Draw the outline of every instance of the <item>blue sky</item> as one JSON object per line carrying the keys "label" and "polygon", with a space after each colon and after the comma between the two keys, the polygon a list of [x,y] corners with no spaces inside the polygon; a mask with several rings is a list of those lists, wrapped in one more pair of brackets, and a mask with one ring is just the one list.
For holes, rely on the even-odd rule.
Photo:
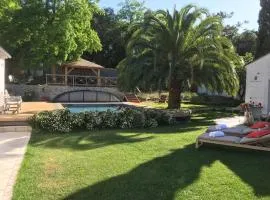
{"label": "blue sky", "polygon": [[[244,25],[243,28],[258,30],[258,23],[257,23],[260,6],[259,0],[145,0],[146,7],[150,8],[154,10],[159,9],[167,9],[171,10],[175,4],[178,9],[188,4],[192,3],[208,9],[211,12],[225,11],[228,12],[234,12],[234,16],[226,21],[226,23],[231,24],[235,24],[239,21],[242,22],[245,20],[249,21],[249,23]],[[100,0],[100,7],[111,7],[116,10],[120,7],[116,6],[123,0]]]}

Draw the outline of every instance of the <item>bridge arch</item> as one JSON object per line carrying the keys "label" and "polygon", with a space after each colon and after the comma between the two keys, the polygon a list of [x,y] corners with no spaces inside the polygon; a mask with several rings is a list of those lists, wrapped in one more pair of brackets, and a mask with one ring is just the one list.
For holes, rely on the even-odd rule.
{"label": "bridge arch", "polygon": [[79,89],[81,90],[76,90],[66,91],[59,94],[54,97],[53,100],[55,102],[83,102],[87,103],[94,102],[121,102],[122,100],[121,96],[113,93],[114,92],[107,91],[88,89]]}

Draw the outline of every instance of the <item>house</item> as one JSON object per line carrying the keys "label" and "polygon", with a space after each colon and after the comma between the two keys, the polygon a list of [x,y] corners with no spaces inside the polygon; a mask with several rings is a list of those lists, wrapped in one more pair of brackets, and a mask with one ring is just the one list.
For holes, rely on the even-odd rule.
{"label": "house", "polygon": [[245,101],[246,103],[250,103],[256,105],[261,105],[262,107],[262,113],[267,115],[270,111],[270,54],[267,54],[261,58],[248,65],[247,64],[246,81],[246,92]]}
{"label": "house", "polygon": [[4,95],[5,89],[5,60],[9,58],[11,58],[11,57],[1,46],[0,49],[0,95]]}

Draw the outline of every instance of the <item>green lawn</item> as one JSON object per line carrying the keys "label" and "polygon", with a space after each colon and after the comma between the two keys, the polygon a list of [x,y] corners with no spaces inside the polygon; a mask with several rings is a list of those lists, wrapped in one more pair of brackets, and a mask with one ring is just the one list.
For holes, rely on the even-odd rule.
{"label": "green lawn", "polygon": [[[181,108],[185,109],[189,109],[193,110],[205,108],[224,108],[226,107],[218,106],[213,106],[201,104],[196,104],[185,101],[181,103]],[[154,108],[165,109],[169,106],[168,105],[167,103],[158,103],[151,101],[144,101],[146,102],[142,102],[141,105],[150,107]]]}
{"label": "green lawn", "polygon": [[202,133],[207,126],[212,123],[212,119],[216,117],[223,117],[230,114],[216,112],[196,114],[191,123],[171,127],[167,127],[145,130],[112,130],[92,132],[81,132],[69,134],[51,134],[33,133],[26,155],[15,186],[13,199],[37,200],[47,200],[56,199],[69,200],[73,199],[80,200],[139,200],[208,199],[270,199],[270,161],[268,153],[211,146],[205,146],[198,150],[194,149],[194,143],[197,136]]}

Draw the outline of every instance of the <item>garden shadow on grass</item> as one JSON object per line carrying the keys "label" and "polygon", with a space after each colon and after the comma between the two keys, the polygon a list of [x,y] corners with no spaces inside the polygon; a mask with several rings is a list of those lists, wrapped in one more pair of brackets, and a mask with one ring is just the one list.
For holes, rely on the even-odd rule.
{"label": "garden shadow on grass", "polygon": [[[193,183],[199,178],[202,168],[211,166],[216,161],[220,161],[230,169],[244,182],[253,188],[255,195],[260,196],[266,196],[270,195],[270,186],[266,182],[270,179],[270,175],[268,172],[270,165],[269,154],[264,152],[244,151],[234,149],[218,148],[213,149],[209,148],[204,148],[199,151],[195,149],[193,144],[187,146],[182,149],[174,150],[170,154],[163,157],[159,157],[138,166],[128,173],[117,176],[82,189],[66,197],[62,200],[79,200],[83,199],[100,200],[123,200],[127,199],[146,200],[171,200],[175,198],[176,191],[180,191]],[[230,188],[230,185],[225,186]],[[242,191],[235,191],[240,193]]]}
{"label": "garden shadow on grass", "polygon": [[48,148],[56,148],[54,149],[66,148],[78,150],[89,150],[93,149],[100,148],[112,145],[130,143],[141,142],[149,140],[153,138],[153,136],[141,137],[139,133],[127,134],[122,134],[115,130],[109,130],[107,131],[85,132],[62,134],[42,135],[41,133],[34,133],[31,138],[30,145]]}

